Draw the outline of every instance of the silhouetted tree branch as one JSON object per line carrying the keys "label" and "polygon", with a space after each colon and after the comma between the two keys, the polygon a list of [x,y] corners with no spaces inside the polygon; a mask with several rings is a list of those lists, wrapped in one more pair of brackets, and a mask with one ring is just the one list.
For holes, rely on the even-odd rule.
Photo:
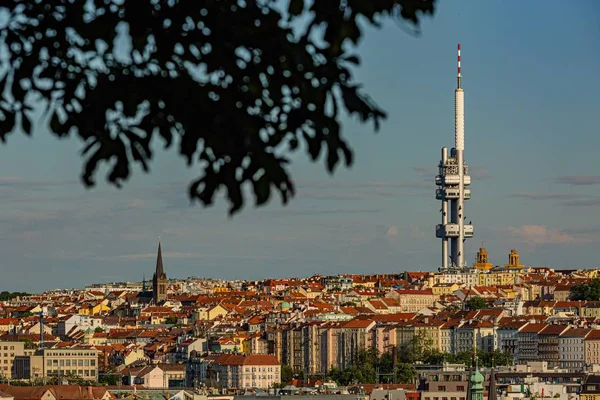
{"label": "silhouetted tree branch", "polygon": [[302,145],[314,162],[324,150],[327,170],[332,174],[340,162],[351,166],[354,154],[342,136],[338,117],[344,112],[357,116],[361,122],[373,121],[376,131],[385,115],[353,79],[351,66],[360,64],[354,51],[362,35],[359,20],[378,27],[385,17],[408,21],[418,28],[420,14],[433,14],[435,0],[333,0],[309,2],[292,0],[288,3],[270,0],[206,1],[39,0],[18,0],[2,2],[6,23],[0,27],[0,38],[4,54],[0,62],[0,139],[19,129],[30,136],[34,128],[32,117],[38,105],[44,108],[49,130],[59,138],[76,135],[84,141],[85,166],[82,175],[83,184],[91,188],[98,165],[109,163],[108,181],[118,187],[130,176],[132,163],[139,163],[147,173],[153,155],[152,140],[159,135],[167,148],[176,143],[187,164],[200,170],[199,178],[189,186],[189,197],[210,206],[216,193],[224,185],[233,214],[244,204],[243,186],[248,182],[253,188],[256,206],[268,202],[273,188],[286,204],[295,189],[287,167],[290,155]]}

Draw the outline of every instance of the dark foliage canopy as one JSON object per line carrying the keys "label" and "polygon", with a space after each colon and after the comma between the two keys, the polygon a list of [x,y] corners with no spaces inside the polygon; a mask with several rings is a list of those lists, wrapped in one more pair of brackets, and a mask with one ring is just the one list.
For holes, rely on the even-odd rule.
{"label": "dark foliage canopy", "polygon": [[487,307],[488,305],[485,299],[480,296],[473,296],[468,300],[466,304],[466,308],[469,310],[478,310]]}
{"label": "dark foliage canopy", "polygon": [[570,299],[579,301],[583,300],[592,301],[596,301],[600,300],[600,279],[595,279],[588,283],[580,283],[576,285],[571,289],[570,294]]}
{"label": "dark foliage canopy", "polygon": [[17,297],[20,297],[29,296],[29,294],[24,292],[13,292],[3,291],[1,292],[0,293],[0,301],[5,301],[13,299]]}
{"label": "dark foliage canopy", "polygon": [[420,15],[433,14],[435,0],[338,0],[316,1],[236,0],[145,0],[7,0],[0,7],[9,17],[0,30],[4,55],[0,61],[0,139],[19,129],[29,136],[34,128],[32,120],[36,105],[41,104],[49,130],[58,137],[78,136],[84,143],[85,164],[81,179],[88,188],[94,185],[97,168],[102,162],[109,165],[108,181],[118,187],[130,176],[132,163],[138,163],[147,172],[153,155],[151,141],[158,135],[168,147],[175,143],[189,166],[199,169],[199,177],[189,186],[189,197],[206,205],[212,204],[216,193],[224,187],[233,214],[244,204],[244,185],[252,186],[256,205],[267,203],[274,189],[285,205],[295,190],[288,168],[291,153],[303,147],[314,162],[324,151],[327,170],[332,173],[340,162],[351,166],[354,154],[340,132],[339,116],[345,112],[377,127],[385,115],[353,79],[351,67],[360,63],[354,52],[362,34],[360,24],[378,25],[386,18],[395,18],[418,29]]}

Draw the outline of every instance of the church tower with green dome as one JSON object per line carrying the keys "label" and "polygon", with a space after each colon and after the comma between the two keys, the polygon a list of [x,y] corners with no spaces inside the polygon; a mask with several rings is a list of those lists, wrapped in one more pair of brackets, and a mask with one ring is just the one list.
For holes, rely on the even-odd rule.
{"label": "church tower with green dome", "polygon": [[470,376],[469,381],[470,385],[470,393],[469,400],[484,400],[484,382],[485,378],[480,372],[476,362],[474,373]]}
{"label": "church tower with green dome", "polygon": [[471,374],[468,380],[467,396],[467,400],[484,400],[484,396],[485,386],[484,388],[485,377],[480,373],[478,365],[477,348],[478,347],[474,346],[473,353],[474,362],[474,366]]}

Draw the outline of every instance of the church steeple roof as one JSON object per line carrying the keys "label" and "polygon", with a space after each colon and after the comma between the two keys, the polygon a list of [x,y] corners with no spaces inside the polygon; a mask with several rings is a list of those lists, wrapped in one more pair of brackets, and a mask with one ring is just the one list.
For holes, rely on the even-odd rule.
{"label": "church steeple roof", "polygon": [[164,271],[162,258],[161,243],[159,239],[157,258],[156,268],[155,275],[158,278],[166,278],[166,275]]}
{"label": "church steeple roof", "polygon": [[497,393],[496,384],[495,371],[493,367],[492,368],[490,372],[489,384],[488,395],[488,400],[497,400]]}

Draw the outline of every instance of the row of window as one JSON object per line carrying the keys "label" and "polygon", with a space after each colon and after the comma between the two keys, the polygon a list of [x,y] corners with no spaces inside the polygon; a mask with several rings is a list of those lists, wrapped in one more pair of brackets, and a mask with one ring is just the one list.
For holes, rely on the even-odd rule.
{"label": "row of window", "polygon": [[246,367],[243,369],[247,372],[251,372],[249,371],[256,372],[275,372],[279,369],[276,367]]}
{"label": "row of window", "polygon": [[3,350],[9,350],[9,347],[10,347],[10,350],[14,350],[16,348],[13,346],[7,346],[3,346]]}
{"label": "row of window", "polygon": [[95,366],[96,364],[96,360],[94,359],[86,359],[72,360],[68,359],[66,360],[60,359],[62,360],[47,360],[47,366],[68,366],[66,367],[73,366]]}
{"label": "row of window", "polygon": [[[440,400],[440,398],[438,397],[424,397],[424,400]],[[451,398],[446,397],[442,397],[441,400],[457,400],[457,398],[455,397],[449,397]],[[466,400],[466,398],[464,397],[458,397],[458,400]]]}
{"label": "row of window", "polygon": [[47,352],[46,351],[45,356],[50,357],[54,356],[55,357],[67,357],[71,356],[78,357],[93,357],[97,356],[97,353],[89,352],[76,352],[72,353],[68,352]]}
{"label": "row of window", "polygon": [[[465,391],[465,387],[463,386],[457,386],[456,391],[461,392]],[[446,387],[444,386],[438,386],[438,391],[446,391]]]}
{"label": "row of window", "polygon": [[67,375],[75,375],[88,377],[92,376],[96,376],[96,370],[92,369],[93,370],[51,370],[47,371],[48,376],[55,375],[60,375],[62,376]]}

